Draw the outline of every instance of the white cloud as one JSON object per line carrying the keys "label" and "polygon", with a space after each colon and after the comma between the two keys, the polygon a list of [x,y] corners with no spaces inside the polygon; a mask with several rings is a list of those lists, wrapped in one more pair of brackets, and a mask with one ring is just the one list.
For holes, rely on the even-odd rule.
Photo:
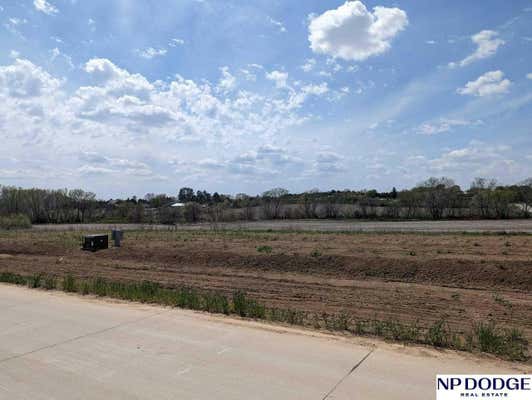
{"label": "white cloud", "polygon": [[223,66],[225,67],[220,68],[221,74],[222,72],[222,77],[219,82],[218,87],[220,89],[224,92],[226,92],[230,91],[234,89],[236,85],[236,78],[229,72],[229,68],[227,66]]}
{"label": "white cloud", "polygon": [[372,13],[361,1],[348,1],[336,9],[329,10],[319,16],[311,18],[309,26],[309,35],[310,47],[314,52],[328,55],[338,58],[361,61],[373,56],[381,54],[389,50],[391,46],[390,41],[409,24],[406,12],[398,8],[391,8],[378,6],[374,8]]}
{"label": "white cloud", "polygon": [[50,61],[53,62],[59,59],[62,59],[70,69],[75,69],[72,59],[69,55],[63,53],[56,47],[50,51]]}
{"label": "white cloud", "polygon": [[[312,163],[283,146],[264,143],[276,143],[282,132],[301,124],[311,117],[302,107],[312,97],[326,96],[330,91],[326,83],[315,84],[301,83],[292,87],[269,94],[238,89],[228,69],[222,69],[222,82],[194,81],[178,76],[168,82],[150,81],[142,75],[119,67],[108,59],[96,58],[87,61],[83,68],[86,83],[83,87],[53,76],[28,60],[10,60],[8,65],[0,66],[0,129],[3,143],[0,147],[1,172],[11,180],[24,179],[28,185],[37,185],[42,178],[32,173],[52,164],[57,167],[47,184],[54,186],[75,186],[82,179],[103,193],[116,193],[122,189],[125,193],[135,187],[136,180],[168,178],[180,182],[185,179],[197,180],[200,174],[204,182],[241,176],[253,183],[253,176],[273,177],[281,173],[294,177],[306,167],[312,168]],[[326,158],[320,158],[320,165],[326,167]],[[221,166],[215,175],[212,171],[215,165]],[[261,86],[267,79],[260,73]],[[169,164],[179,156],[179,163]],[[21,160],[12,163],[8,158]],[[117,180],[120,175],[128,179]],[[60,56],[52,50],[52,56]]]}
{"label": "white cloud", "polygon": [[141,57],[147,59],[152,59],[152,58],[166,55],[167,51],[167,50],[163,48],[158,48],[158,49],[151,47],[149,47],[145,49],[137,49],[136,48],[135,53]]}
{"label": "white cloud", "polygon": [[487,96],[495,94],[500,94],[508,92],[511,82],[507,79],[503,79],[504,73],[499,70],[488,72],[480,76],[477,80],[468,82],[463,88],[457,89],[457,92],[462,95]]}
{"label": "white cloud", "polygon": [[276,70],[273,71],[269,72],[268,71],[265,75],[266,79],[273,81],[274,81],[277,88],[285,88],[287,85],[288,73]]}
{"label": "white cloud", "polygon": [[185,41],[182,39],[176,38],[174,38],[170,40],[169,45],[171,47],[175,47],[179,46],[184,45]]}
{"label": "white cloud", "polygon": [[455,127],[477,125],[481,125],[483,121],[470,121],[458,119],[451,119],[443,118],[438,121],[434,122],[427,122],[422,124],[416,129],[417,133],[425,135],[433,135],[452,131]]}
{"label": "white cloud", "polygon": [[305,64],[302,65],[301,68],[304,72],[309,72],[314,68],[316,64],[316,60],[312,58],[306,60]]}
{"label": "white cloud", "polygon": [[526,78],[532,80],[532,73],[528,73],[526,76]]}
{"label": "white cloud", "polygon": [[49,15],[57,14],[58,13],[58,9],[56,7],[45,0],[34,0],[33,5],[34,3],[34,6],[37,10],[46,14]]}
{"label": "white cloud", "polygon": [[256,81],[256,74],[253,73],[247,69],[243,68],[241,68],[240,71],[244,76],[245,80],[253,82]]}
{"label": "white cloud", "polygon": [[508,166],[514,164],[514,161],[508,158],[508,154],[511,148],[505,145],[489,145],[483,142],[473,141],[466,147],[460,148],[443,153],[440,157],[429,160],[428,164],[431,170],[441,172],[448,171],[450,172],[459,170],[460,171],[468,170],[475,173],[480,176],[484,176],[489,175],[488,171],[492,171],[497,168],[503,165]]}
{"label": "white cloud", "polygon": [[4,23],[4,26],[7,30],[13,34],[22,38],[25,38],[19,30],[20,27],[28,22],[26,19],[16,18],[17,17],[12,17],[7,20],[7,21],[8,22]]}
{"label": "white cloud", "polygon": [[7,66],[0,66],[0,92],[14,98],[26,98],[37,97],[55,91],[61,84],[60,80],[56,79],[36,65],[27,60],[16,59],[13,65]]}
{"label": "white cloud", "polygon": [[20,52],[16,50],[10,50],[9,57],[15,59],[20,57]]}
{"label": "white cloud", "polygon": [[437,43],[436,41],[432,40],[426,40],[425,43],[431,45],[433,45]]}
{"label": "white cloud", "polygon": [[344,158],[343,156],[332,151],[319,151],[316,155],[313,165],[313,172],[319,174],[325,174],[341,172],[346,170],[344,163]]}
{"label": "white cloud", "polygon": [[275,26],[280,30],[278,31],[283,33],[287,31],[283,23],[277,20],[272,19],[274,18],[269,17],[269,22],[273,25]]}
{"label": "white cloud", "polygon": [[96,28],[96,21],[94,19],[90,18],[88,18],[87,23],[89,27],[89,29],[93,32],[95,32]]}
{"label": "white cloud", "polygon": [[505,41],[499,38],[498,37],[498,32],[489,30],[484,30],[472,36],[471,39],[477,46],[475,52],[457,63],[452,62],[448,65],[451,67],[455,67],[458,65],[463,67],[475,61],[493,56],[501,45],[505,44]]}

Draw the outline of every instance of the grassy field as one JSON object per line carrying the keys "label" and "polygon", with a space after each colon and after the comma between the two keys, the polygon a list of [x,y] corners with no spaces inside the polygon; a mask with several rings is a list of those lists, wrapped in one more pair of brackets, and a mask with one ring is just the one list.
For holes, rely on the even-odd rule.
{"label": "grassy field", "polygon": [[490,353],[516,360],[527,360],[532,332],[532,235],[465,234],[260,232],[246,231],[135,231],[127,232],[122,247],[94,253],[79,250],[82,232],[0,231],[0,281],[37,287],[169,305],[341,332],[348,334],[379,336],[392,340]]}

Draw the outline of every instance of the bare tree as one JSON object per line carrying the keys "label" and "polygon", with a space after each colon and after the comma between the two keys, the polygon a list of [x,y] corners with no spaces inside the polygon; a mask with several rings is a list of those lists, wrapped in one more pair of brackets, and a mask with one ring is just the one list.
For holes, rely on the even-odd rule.
{"label": "bare tree", "polygon": [[456,186],[453,180],[445,177],[438,178],[432,177],[418,185],[418,187],[424,194],[424,205],[430,215],[434,219],[440,219],[447,215],[452,203],[452,197],[456,191]]}
{"label": "bare tree", "polygon": [[302,205],[301,205],[304,217],[307,218],[316,218],[318,217],[317,213],[318,203],[316,195],[319,191],[318,189],[313,189],[304,193],[302,197]]}
{"label": "bare tree", "polygon": [[77,213],[76,221],[84,223],[86,217],[92,210],[96,196],[93,192],[86,192],[81,189],[75,189],[70,191],[69,192],[69,196],[73,203]]}
{"label": "bare tree", "polygon": [[242,219],[247,220],[253,220],[254,218],[254,211],[252,199],[247,194],[243,193],[239,193],[235,195],[235,203],[236,201],[238,208],[239,206],[242,210]]}
{"label": "bare tree", "polygon": [[201,208],[199,204],[194,202],[189,202],[185,204],[185,205],[183,213],[183,216],[186,222],[190,222],[194,223],[199,221],[200,219],[201,212]]}
{"label": "bare tree", "polygon": [[496,188],[497,184],[496,180],[476,177],[470,186],[469,193],[471,197],[470,207],[472,214],[480,216],[482,218],[488,218],[492,216],[493,206],[493,190]]}
{"label": "bare tree", "polygon": [[282,201],[283,196],[289,195],[289,191],[287,189],[279,188],[275,188],[262,193],[262,206],[264,217],[267,219],[276,219],[280,217]]}

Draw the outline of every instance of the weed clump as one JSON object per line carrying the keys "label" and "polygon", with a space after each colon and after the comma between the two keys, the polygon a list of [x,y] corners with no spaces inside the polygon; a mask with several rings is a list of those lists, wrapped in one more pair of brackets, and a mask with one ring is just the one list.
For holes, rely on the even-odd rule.
{"label": "weed clump", "polygon": [[316,249],[315,249],[310,253],[311,257],[317,258],[321,256],[322,254],[320,250]]}
{"label": "weed clump", "polygon": [[76,292],[76,283],[74,277],[71,275],[66,275],[63,279],[63,286],[62,284],[63,291],[68,292]]}
{"label": "weed clump", "polygon": [[35,274],[29,277],[28,276],[27,283],[28,287],[32,288],[36,288],[40,287],[42,279],[42,274]]}
{"label": "weed clump", "polygon": [[261,246],[259,246],[256,248],[259,253],[263,253],[270,254],[272,251],[273,250],[271,246],[263,245]]}

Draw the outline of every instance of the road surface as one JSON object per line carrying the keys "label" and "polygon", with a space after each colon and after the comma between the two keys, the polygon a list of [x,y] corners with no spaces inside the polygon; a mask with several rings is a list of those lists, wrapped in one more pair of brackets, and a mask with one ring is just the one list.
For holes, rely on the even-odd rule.
{"label": "road surface", "polygon": [[[450,221],[367,221],[345,220],[291,220],[257,221],[226,223],[219,223],[216,227],[220,229],[275,230],[327,231],[334,232],[431,232],[435,233],[444,232],[499,232],[532,233],[532,219],[514,220],[474,220],[460,221],[456,220]],[[212,224],[206,223],[180,224],[176,226],[141,224],[56,224],[34,225],[33,230],[108,230],[112,229],[135,230],[141,229],[154,230],[168,230],[177,229],[190,230],[213,229]]]}
{"label": "road surface", "polygon": [[[435,373],[516,373],[525,371],[527,367],[469,355],[388,344],[364,339],[340,339],[321,334],[175,309],[68,295],[60,292],[48,292],[0,284],[0,399],[280,399],[424,399],[435,398]],[[351,369],[360,363],[349,375]]]}

